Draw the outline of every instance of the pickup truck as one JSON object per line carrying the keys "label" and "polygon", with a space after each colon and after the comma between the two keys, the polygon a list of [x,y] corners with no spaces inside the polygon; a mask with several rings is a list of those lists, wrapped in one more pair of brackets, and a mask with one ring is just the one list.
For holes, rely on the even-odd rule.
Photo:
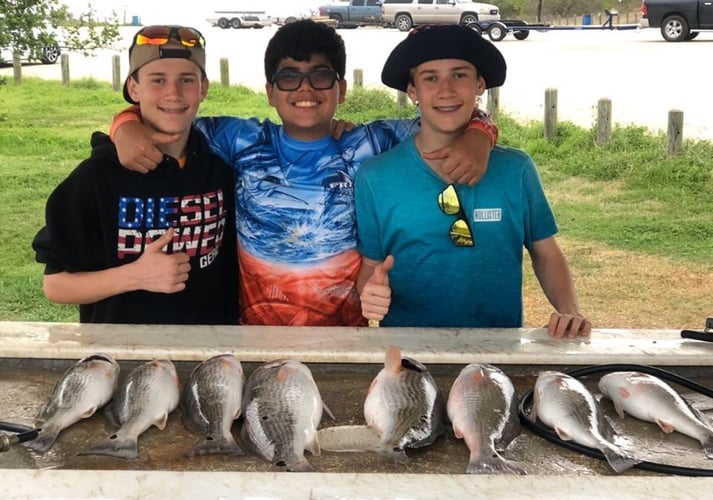
{"label": "pickup truck", "polygon": [[320,16],[327,17],[336,21],[337,27],[346,28],[355,28],[360,26],[375,25],[379,26],[383,24],[382,8],[382,0],[351,0],[348,2],[341,2],[324,5],[318,8]]}
{"label": "pickup truck", "polygon": [[713,0],[643,0],[642,5],[641,18],[639,23],[642,28],[651,27],[659,27],[663,38],[668,41],[675,42],[694,40],[700,31],[713,30]]}
{"label": "pickup truck", "polygon": [[460,24],[466,26],[472,25],[485,21],[500,21],[499,9],[495,5],[467,0],[383,0],[383,18],[385,25],[394,26],[401,31],[408,31],[414,26],[425,24]]}

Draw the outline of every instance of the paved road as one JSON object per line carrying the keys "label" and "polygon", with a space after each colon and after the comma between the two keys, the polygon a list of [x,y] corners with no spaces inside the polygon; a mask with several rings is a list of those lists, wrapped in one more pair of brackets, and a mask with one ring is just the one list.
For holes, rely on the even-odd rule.
{"label": "paved road", "polygon": [[[532,32],[526,41],[517,41],[510,35],[496,44],[504,54],[509,65],[507,81],[500,91],[501,107],[508,113],[525,120],[542,120],[544,93],[547,88],[558,88],[559,120],[568,120],[583,126],[590,126],[595,118],[597,101],[603,97],[613,101],[613,121],[617,123],[642,125],[654,130],[665,130],[669,109],[684,110],[684,135],[713,141],[713,101],[707,91],[713,75],[710,59],[713,48],[713,33],[703,33],[694,41],[687,43],[670,43],[663,41],[657,29],[628,31],[570,31]],[[222,30],[198,24],[208,40],[208,75],[214,82],[219,80],[219,58],[229,58],[231,83],[239,83],[261,90],[264,84],[263,51],[275,28],[256,30]],[[380,86],[380,70],[390,50],[406,35],[393,29],[362,28],[354,30],[339,30],[346,43],[348,58],[347,71],[349,80],[355,68],[363,69],[365,86]],[[106,51],[88,59],[79,54],[69,53],[71,78],[90,76],[104,80],[111,80],[111,55],[122,54],[122,68],[126,67],[126,51]],[[57,79],[61,77],[60,64],[50,66],[34,65],[23,67],[24,74]],[[122,28],[124,39],[122,47],[128,46],[135,28]],[[12,75],[12,68],[0,68],[0,74]]]}

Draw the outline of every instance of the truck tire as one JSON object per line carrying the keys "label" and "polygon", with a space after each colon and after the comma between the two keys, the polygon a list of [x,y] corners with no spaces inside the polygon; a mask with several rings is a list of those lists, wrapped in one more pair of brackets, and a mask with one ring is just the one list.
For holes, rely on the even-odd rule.
{"label": "truck tire", "polygon": [[464,25],[476,32],[479,36],[482,36],[483,29],[479,23],[472,23],[470,24]]}
{"label": "truck tire", "polygon": [[42,49],[40,60],[43,64],[52,64],[56,63],[60,56],[60,49],[57,44],[53,44],[47,46]]}
{"label": "truck tire", "polygon": [[468,26],[472,24],[477,24],[479,20],[477,14],[471,13],[466,13],[462,15],[460,23],[461,25]]}
{"label": "truck tire", "polygon": [[337,24],[342,23],[343,21],[341,14],[332,14],[328,17],[331,19],[335,20]]}
{"label": "truck tire", "polygon": [[529,35],[529,30],[519,30],[521,31],[515,31],[512,35],[518,40],[525,40]]}
{"label": "truck tire", "polygon": [[238,18],[233,18],[230,20],[230,24],[233,29],[237,29],[241,28],[242,24],[240,19]]}
{"label": "truck tire", "polygon": [[661,23],[661,34],[666,41],[677,42],[685,41],[690,33],[688,23],[682,16],[676,15],[672,15],[663,19]]}
{"label": "truck tire", "polygon": [[506,26],[502,23],[498,22],[494,22],[488,27],[487,32],[489,37],[493,42],[497,42],[503,40],[507,34],[508,30]]}
{"label": "truck tire", "polygon": [[399,31],[406,32],[410,30],[413,26],[413,22],[410,15],[402,13],[403,14],[398,14],[395,18],[395,24]]}
{"label": "truck tire", "polygon": [[230,26],[230,21],[226,18],[220,18],[218,21],[218,26],[222,29],[228,29]]}

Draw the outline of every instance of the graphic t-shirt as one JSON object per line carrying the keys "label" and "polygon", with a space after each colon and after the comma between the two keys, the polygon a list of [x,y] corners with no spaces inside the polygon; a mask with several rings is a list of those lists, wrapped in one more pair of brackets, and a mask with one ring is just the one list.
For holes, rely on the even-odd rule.
{"label": "graphic t-shirt", "polygon": [[417,128],[416,120],[385,120],[357,126],[337,140],[330,137],[308,142],[295,140],[285,134],[282,127],[269,121],[228,117],[198,118],[196,124],[206,135],[215,152],[234,168],[241,299],[241,323],[272,325],[354,326],[363,324],[355,283],[361,259],[356,250],[356,225],[353,185],[354,176],[362,162],[379,154],[414,133]]}

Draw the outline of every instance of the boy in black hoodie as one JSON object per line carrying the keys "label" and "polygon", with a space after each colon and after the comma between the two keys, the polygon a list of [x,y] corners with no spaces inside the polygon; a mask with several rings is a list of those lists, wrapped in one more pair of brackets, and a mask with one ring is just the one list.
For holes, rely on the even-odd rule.
{"label": "boy in black hoodie", "polygon": [[180,135],[180,140],[163,146],[164,157],[158,168],[145,176],[121,167],[113,144],[107,135],[97,132],[92,135],[93,155],[78,166],[50,195],[46,209],[46,226],[39,231],[33,242],[37,261],[45,264],[44,293],[52,302],[80,304],[80,322],[112,323],[236,324],[238,315],[237,276],[233,181],[232,170],[210,151],[202,135],[193,129],[192,122],[207,92],[209,83],[205,71],[205,43],[201,34],[193,28],[177,26],[148,26],[136,32],[129,52],[130,70],[124,85],[124,97],[128,102],[139,105],[146,124],[156,131]]}

